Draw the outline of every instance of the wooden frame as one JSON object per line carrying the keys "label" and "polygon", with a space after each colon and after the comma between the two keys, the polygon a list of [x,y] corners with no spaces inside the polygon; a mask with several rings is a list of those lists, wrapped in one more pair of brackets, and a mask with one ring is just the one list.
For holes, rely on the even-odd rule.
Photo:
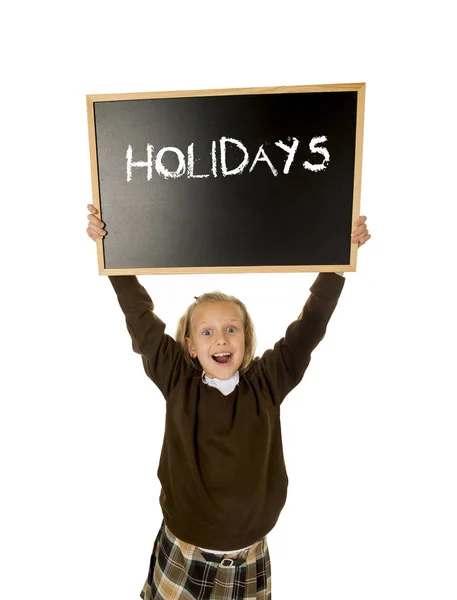
{"label": "wooden frame", "polygon": [[[242,88],[204,90],[172,91],[131,93],[86,95],[88,120],[93,204],[98,210],[100,215],[100,199],[94,113],[94,103],[101,102],[163,98],[174,98],[198,96],[209,96],[267,94],[352,91],[357,91],[357,124],[354,171],[353,208],[352,221],[353,225],[360,215],[361,179],[362,163],[365,96],[366,83],[352,83],[348,84],[333,84],[294,86]],[[329,265],[298,266],[294,265],[271,266],[201,267],[165,268],[105,269],[103,243],[101,239],[96,242],[97,248],[99,275],[160,274],[218,273],[275,272],[335,272],[335,266]],[[337,266],[339,271],[355,271],[357,260],[357,248],[355,244],[351,244],[350,260],[349,264]]]}

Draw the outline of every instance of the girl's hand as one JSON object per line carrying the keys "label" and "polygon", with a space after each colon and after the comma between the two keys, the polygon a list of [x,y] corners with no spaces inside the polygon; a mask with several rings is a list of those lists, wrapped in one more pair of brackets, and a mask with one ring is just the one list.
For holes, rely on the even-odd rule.
{"label": "girl's hand", "polygon": [[367,216],[360,216],[355,223],[354,229],[351,234],[352,239],[352,243],[357,243],[359,248],[364,244],[371,238],[371,234],[369,234],[366,224]]}
{"label": "girl's hand", "polygon": [[88,215],[89,224],[86,231],[89,237],[94,240],[101,239],[108,233],[104,230],[105,224],[96,216],[95,216],[98,212],[95,206],[90,203],[87,207],[91,214]]}

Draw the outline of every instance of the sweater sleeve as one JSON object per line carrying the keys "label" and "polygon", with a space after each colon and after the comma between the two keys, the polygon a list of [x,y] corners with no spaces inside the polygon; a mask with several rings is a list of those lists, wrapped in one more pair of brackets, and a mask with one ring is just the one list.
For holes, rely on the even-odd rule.
{"label": "sweater sleeve", "polygon": [[337,304],[340,295],[346,280],[334,273],[320,273],[310,289],[311,293],[298,319],[291,323],[287,329],[284,337],[275,344],[273,349],[267,350],[259,360],[258,365],[267,381],[269,387],[281,403],[285,397],[302,379],[311,359],[311,353],[323,338],[329,321]]}
{"label": "sweater sleeve", "polygon": [[157,386],[166,398],[167,397],[175,383],[180,371],[182,359],[182,354],[176,341],[165,333],[165,325],[154,312],[154,305],[148,293],[135,276],[109,276],[110,281],[116,293],[119,304],[125,316],[127,329],[131,337],[133,350],[141,356],[146,374]]}

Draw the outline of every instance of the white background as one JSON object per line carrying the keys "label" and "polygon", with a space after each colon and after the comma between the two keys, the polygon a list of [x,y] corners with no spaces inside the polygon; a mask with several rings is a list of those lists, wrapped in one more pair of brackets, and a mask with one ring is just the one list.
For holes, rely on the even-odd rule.
{"label": "white background", "polygon": [[[1,459],[0,597],[5,600],[29,597],[46,600],[137,599],[146,575],[153,542],[161,521],[157,469],[164,427],[165,402],[144,373],[140,357],[134,354],[110,281],[98,275],[95,243],[86,236],[86,205],[92,201],[85,94],[101,93],[357,82],[367,82],[361,213],[367,215],[372,239],[359,251],[357,272],[347,274],[342,298],[304,379],[282,405],[284,450],[290,480],[288,500],[275,529],[268,536],[272,565],[274,599],[353,600],[457,599],[457,535],[455,338],[456,111],[454,90],[456,45],[451,3],[369,2],[148,2],[121,3],[95,0],[87,6],[54,2],[18,3],[2,16],[2,155],[1,300],[2,332],[0,442]],[[239,296],[250,309],[258,334],[257,354],[271,346],[300,311],[316,274],[261,274],[257,275],[140,276],[170,334],[194,295],[216,289]]]}

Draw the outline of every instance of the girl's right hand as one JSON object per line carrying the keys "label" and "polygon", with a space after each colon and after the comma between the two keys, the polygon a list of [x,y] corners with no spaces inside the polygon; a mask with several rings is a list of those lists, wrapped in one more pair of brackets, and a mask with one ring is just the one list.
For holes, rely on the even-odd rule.
{"label": "girl's right hand", "polygon": [[87,217],[89,221],[89,224],[86,231],[87,231],[88,236],[94,240],[101,239],[108,233],[104,230],[105,224],[96,216],[95,216],[98,212],[95,206],[90,203],[87,207],[90,213]]}

